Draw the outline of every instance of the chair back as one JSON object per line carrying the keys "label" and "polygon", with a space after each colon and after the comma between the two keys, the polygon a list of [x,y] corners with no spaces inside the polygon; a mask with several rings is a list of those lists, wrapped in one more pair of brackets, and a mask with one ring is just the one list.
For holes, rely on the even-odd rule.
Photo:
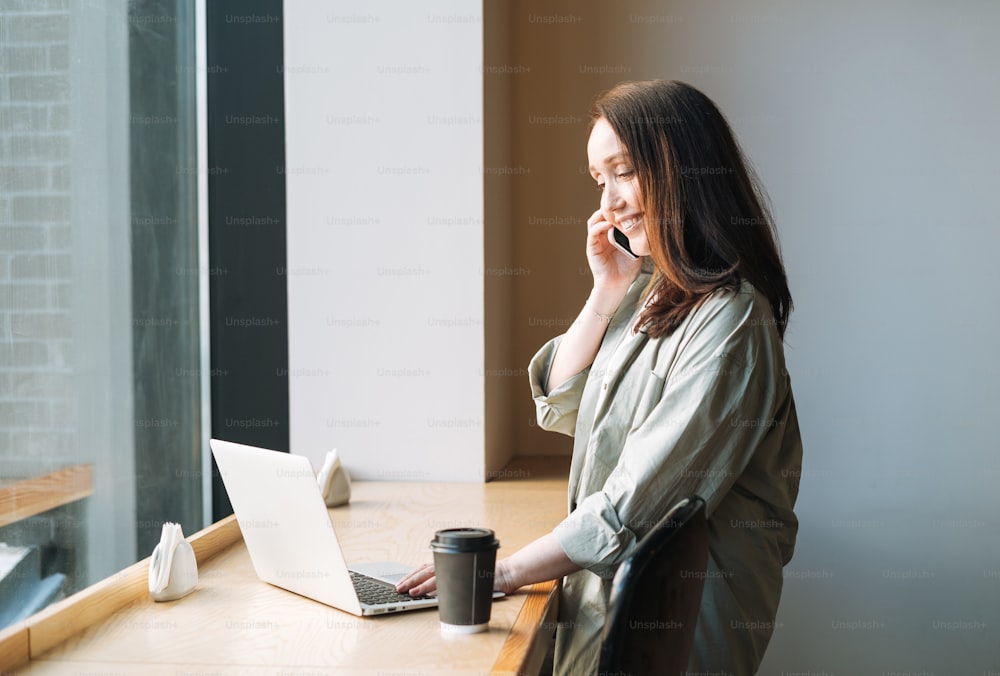
{"label": "chair back", "polygon": [[621,565],[615,575],[610,596],[608,617],[603,630],[599,673],[672,676],[686,673],[699,612],[708,559],[708,536],[704,502],[700,497],[692,496],[681,501],[640,541],[635,550]]}

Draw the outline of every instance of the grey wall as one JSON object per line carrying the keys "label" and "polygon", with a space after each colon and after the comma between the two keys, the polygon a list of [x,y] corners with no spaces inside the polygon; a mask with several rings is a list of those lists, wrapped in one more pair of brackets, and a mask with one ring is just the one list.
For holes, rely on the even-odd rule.
{"label": "grey wall", "polygon": [[805,451],[798,511],[802,522],[798,550],[788,571],[779,627],[761,673],[883,674],[888,673],[981,674],[1000,671],[1000,500],[995,489],[1000,468],[994,426],[998,405],[996,338],[1000,330],[996,252],[1000,247],[997,209],[1000,89],[998,82],[1000,7],[997,3],[862,2],[754,2],[752,13],[741,3],[672,3],[677,20],[656,39],[652,31],[633,31],[639,73],[687,80],[705,90],[726,111],[771,194],[796,302],[785,351],[797,398]]}
{"label": "grey wall", "polygon": [[[786,354],[797,400],[805,451],[798,510],[801,527],[797,552],[786,572],[786,588],[774,638],[761,674],[999,674],[1000,664],[1000,497],[995,489],[1000,468],[994,421],[1000,409],[997,356],[1000,223],[995,204],[1000,182],[996,155],[1000,147],[999,2],[843,1],[835,3],[759,0],[754,3],[634,0],[612,3],[520,0],[511,9],[514,164],[532,172],[513,186],[514,267],[532,271],[514,280],[515,357],[522,367],[543,339],[572,318],[588,290],[581,227],[598,202],[585,169],[586,118],[592,97],[617,80],[655,78],[686,80],[709,94],[726,113],[771,195],[796,306],[787,336]],[[562,450],[561,439],[530,429],[531,401],[520,390],[515,404],[519,452]],[[557,115],[558,124],[536,124]]]}

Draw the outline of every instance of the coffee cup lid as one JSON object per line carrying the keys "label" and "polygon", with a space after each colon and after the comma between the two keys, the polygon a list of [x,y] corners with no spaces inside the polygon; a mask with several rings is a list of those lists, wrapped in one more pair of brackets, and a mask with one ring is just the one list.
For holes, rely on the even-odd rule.
{"label": "coffee cup lid", "polygon": [[481,551],[487,549],[494,549],[500,547],[493,530],[482,528],[470,528],[455,528],[439,530],[435,533],[435,537],[430,544],[432,550],[439,551],[464,552]]}

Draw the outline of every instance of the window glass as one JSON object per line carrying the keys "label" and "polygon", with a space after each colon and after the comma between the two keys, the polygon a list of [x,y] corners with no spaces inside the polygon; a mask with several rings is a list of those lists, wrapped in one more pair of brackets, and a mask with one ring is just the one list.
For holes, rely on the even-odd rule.
{"label": "window glass", "polygon": [[193,3],[144,1],[87,3],[65,0],[0,0],[0,544],[0,627],[149,555],[165,521],[180,522],[186,535],[202,527],[201,379],[199,365],[197,193]]}

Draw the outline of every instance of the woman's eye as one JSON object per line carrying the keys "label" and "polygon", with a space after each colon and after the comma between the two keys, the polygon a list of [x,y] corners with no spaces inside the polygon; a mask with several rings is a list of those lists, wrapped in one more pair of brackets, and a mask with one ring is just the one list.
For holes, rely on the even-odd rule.
{"label": "woman's eye", "polygon": [[599,182],[596,186],[596,190],[599,192],[603,192],[605,187],[605,185]]}
{"label": "woman's eye", "polygon": [[631,170],[626,170],[619,173],[617,175],[618,178],[627,179],[632,177],[635,171]]}

